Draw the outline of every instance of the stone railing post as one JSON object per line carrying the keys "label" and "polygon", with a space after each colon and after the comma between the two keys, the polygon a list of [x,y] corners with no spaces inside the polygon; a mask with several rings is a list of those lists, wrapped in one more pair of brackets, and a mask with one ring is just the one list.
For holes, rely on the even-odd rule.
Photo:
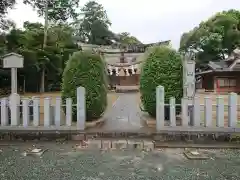
{"label": "stone railing post", "polygon": [[7,98],[2,98],[1,101],[1,126],[7,126],[9,121],[8,112],[8,108],[7,104],[8,102]]}
{"label": "stone railing post", "polygon": [[79,130],[83,130],[85,129],[86,113],[86,107],[85,103],[86,105],[85,96],[85,88],[83,87],[78,87],[77,90],[77,129]]}
{"label": "stone railing post", "polygon": [[228,126],[231,127],[236,127],[237,125],[237,105],[238,95],[235,93],[231,93],[229,94],[228,111]]}
{"label": "stone railing post", "polygon": [[9,102],[11,113],[11,126],[18,126],[20,122],[19,123],[20,119],[20,96],[16,93],[14,93],[10,95]]}
{"label": "stone railing post", "polygon": [[164,127],[165,116],[164,111],[165,113],[164,109],[165,105],[164,96],[164,87],[162,86],[158,86],[156,89],[156,127],[157,131],[162,130],[160,129]]}

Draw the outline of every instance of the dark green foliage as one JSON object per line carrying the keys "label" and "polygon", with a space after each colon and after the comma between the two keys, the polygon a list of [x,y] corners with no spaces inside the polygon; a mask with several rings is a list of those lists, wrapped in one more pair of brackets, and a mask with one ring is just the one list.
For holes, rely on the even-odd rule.
{"label": "dark green foliage", "polygon": [[16,0],[1,0],[0,3],[0,16],[6,15],[7,14],[7,10],[10,8],[13,8],[14,4],[15,6]]}
{"label": "dark green foliage", "polygon": [[[180,101],[183,95],[182,78],[182,65],[181,56],[174,50],[168,47],[164,46],[157,46],[159,47],[154,47],[150,49],[146,52],[146,59],[143,65],[141,74],[140,83],[141,100],[145,110],[152,116],[156,116],[156,87],[160,85],[165,87],[165,104],[169,104],[170,97],[176,97],[176,103],[180,103]],[[165,109],[166,115],[167,120],[169,115],[169,113],[167,109]]]}
{"label": "dark green foliage", "polygon": [[[67,98],[73,98],[73,104],[77,103],[76,89],[81,86],[85,88],[86,92],[86,112],[87,120],[90,121],[94,119],[99,118],[105,110],[107,106],[107,96],[106,75],[105,64],[99,55],[88,52],[83,52],[79,51],[74,53],[70,58],[64,70],[62,80],[63,78],[62,89],[62,98],[64,103]],[[73,108],[73,120],[76,120],[76,108]]]}
{"label": "dark green foliage", "polygon": [[[24,68],[19,69],[18,72],[19,89],[23,89],[24,85],[27,92],[38,92],[41,86],[41,77],[43,69],[45,70],[45,88],[47,91],[46,87],[52,87],[48,90],[60,90],[60,84],[62,77],[62,73],[66,63],[72,53],[78,51],[78,47],[76,43],[73,39],[72,29],[67,25],[55,25],[49,26],[48,33],[48,40],[47,44],[43,50],[43,44],[44,28],[42,24],[36,23],[24,22],[24,29],[18,29],[14,28],[8,32],[2,33],[0,36],[0,54],[1,56],[8,53],[13,52],[20,54],[24,57]],[[1,71],[9,71],[8,69],[4,69]]]}
{"label": "dark green foliage", "polygon": [[0,30],[9,30],[9,28],[14,26],[15,25],[13,21],[12,21],[7,18],[8,10],[13,8],[16,3],[16,0],[1,0],[0,3]]}
{"label": "dark green foliage", "polygon": [[196,51],[196,61],[199,65],[208,63],[210,61],[218,61],[227,57],[226,55],[230,55],[235,48],[240,47],[240,10],[231,9],[231,10],[219,12],[214,15],[210,17],[205,21],[201,22],[198,26],[187,32],[182,35],[180,42],[180,51],[185,52],[192,50]]}
{"label": "dark green foliage", "polygon": [[85,15],[81,15],[77,21],[73,23],[73,26],[75,26],[75,32],[76,36],[78,36],[80,41],[82,42],[86,42],[90,44],[105,45],[111,45],[113,39],[114,33],[109,30],[109,25],[110,27],[111,23],[103,6],[97,2],[95,1],[88,1],[81,10],[81,12]]}

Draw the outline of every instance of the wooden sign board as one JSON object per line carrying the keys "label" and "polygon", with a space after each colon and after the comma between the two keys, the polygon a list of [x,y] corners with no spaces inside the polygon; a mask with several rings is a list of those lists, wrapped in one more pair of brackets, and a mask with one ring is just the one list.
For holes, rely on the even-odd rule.
{"label": "wooden sign board", "polygon": [[23,68],[23,57],[20,55],[15,53],[11,53],[9,54],[8,54],[4,56],[3,57],[3,68]]}

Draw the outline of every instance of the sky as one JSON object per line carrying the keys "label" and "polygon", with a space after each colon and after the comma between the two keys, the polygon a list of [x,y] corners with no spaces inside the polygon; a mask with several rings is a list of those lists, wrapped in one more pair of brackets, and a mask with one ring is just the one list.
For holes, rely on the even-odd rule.
{"label": "sky", "polygon": [[[107,12],[108,16],[112,23],[111,30],[116,33],[127,32],[136,37],[144,43],[152,43],[161,41],[170,40],[173,47],[177,49],[179,46],[180,39],[182,34],[192,29],[202,21],[206,20],[217,12],[225,10],[234,9],[240,10],[240,0],[95,0],[99,3],[102,4]],[[29,6],[24,5],[21,0],[17,0],[17,4],[14,9],[9,12],[9,18],[15,21],[18,27],[22,27],[24,21],[35,22],[43,22],[43,18],[38,17],[37,13]],[[89,0],[80,0],[80,5],[82,6]]]}

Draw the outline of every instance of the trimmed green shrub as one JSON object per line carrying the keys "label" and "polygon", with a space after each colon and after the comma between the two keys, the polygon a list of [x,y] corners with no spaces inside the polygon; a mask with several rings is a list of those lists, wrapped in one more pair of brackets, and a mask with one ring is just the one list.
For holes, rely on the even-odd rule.
{"label": "trimmed green shrub", "polygon": [[[98,54],[94,54],[91,52],[84,52],[81,51],[73,53],[73,54],[68,61],[64,70],[62,80],[63,80],[62,85],[62,98],[64,103],[66,98],[73,98],[73,104],[77,103],[76,89],[81,86],[85,88],[86,92],[86,117],[88,122],[94,119],[98,118],[102,115],[105,110],[107,106],[107,86],[106,79],[107,75],[106,70],[106,66],[104,62]],[[76,107],[73,107],[73,120],[76,120]]]}
{"label": "trimmed green shrub", "polygon": [[[153,47],[149,49],[145,54],[145,60],[143,64],[141,73],[140,82],[141,101],[144,108],[151,116],[156,116],[156,87],[160,85],[165,87],[165,104],[169,104],[170,97],[176,97],[176,103],[180,103],[183,95],[182,74],[183,73],[181,57],[179,53],[169,47],[165,46],[156,46],[158,47]],[[169,107],[165,106],[165,119],[169,119]],[[177,114],[181,110],[177,107]]]}

